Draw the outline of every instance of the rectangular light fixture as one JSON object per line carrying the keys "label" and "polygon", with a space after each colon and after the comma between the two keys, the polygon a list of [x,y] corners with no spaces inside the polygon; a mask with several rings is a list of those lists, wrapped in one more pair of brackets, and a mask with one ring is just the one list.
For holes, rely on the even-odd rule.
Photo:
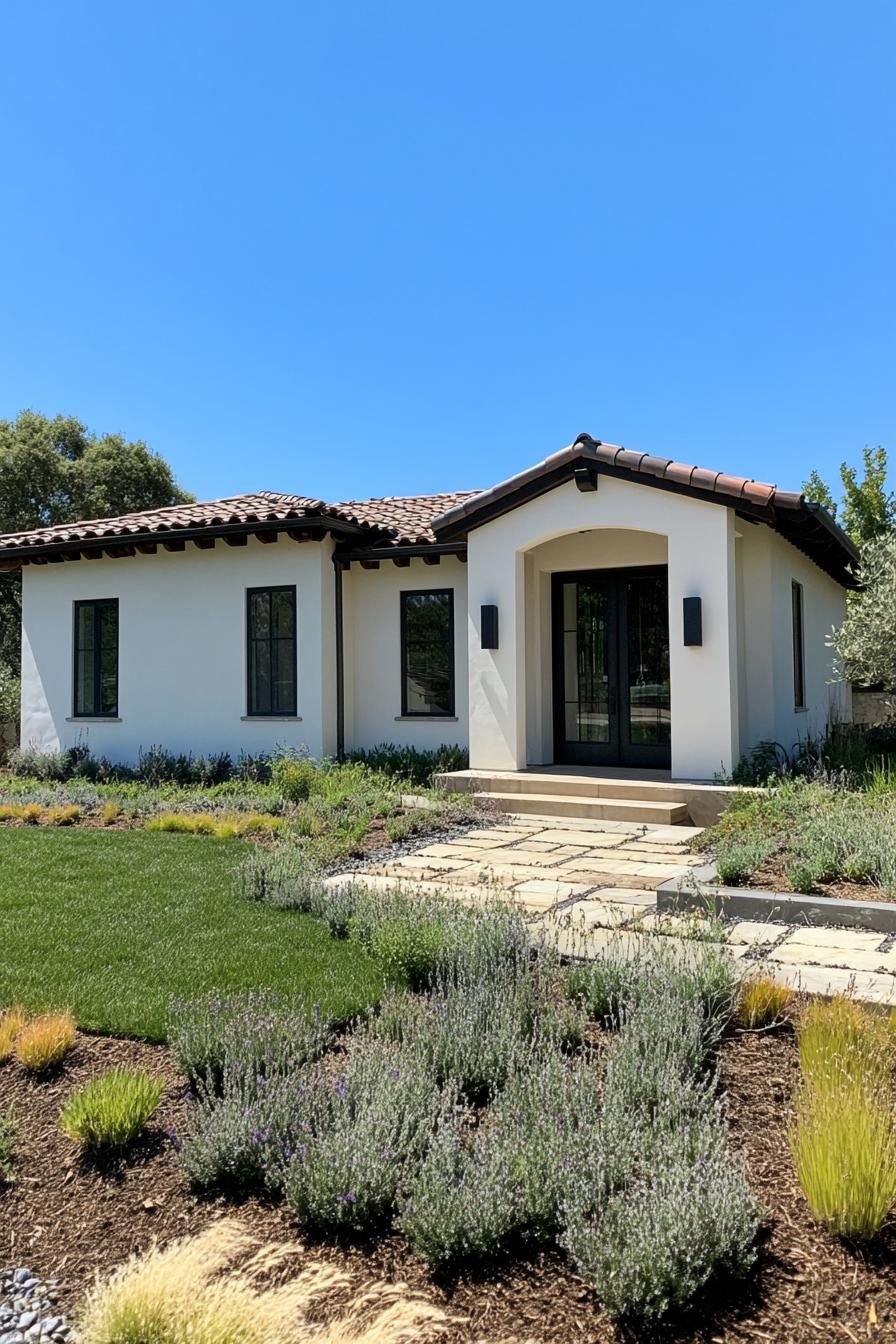
{"label": "rectangular light fixture", "polygon": [[697,596],[683,598],[683,641],[685,646],[692,647],[702,646],[703,641],[702,624],[702,598]]}
{"label": "rectangular light fixture", "polygon": [[489,604],[481,606],[480,628],[481,638],[481,648],[492,650],[499,648],[498,631],[498,605]]}

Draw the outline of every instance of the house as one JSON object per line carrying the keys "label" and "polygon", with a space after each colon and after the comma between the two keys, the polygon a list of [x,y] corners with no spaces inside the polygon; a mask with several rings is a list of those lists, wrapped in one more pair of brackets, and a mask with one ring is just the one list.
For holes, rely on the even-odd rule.
{"label": "house", "polygon": [[22,742],[49,749],[81,741],[114,760],[133,760],[141,746],[157,743],[179,750],[260,752],[291,744],[319,756],[391,741],[427,749],[449,742],[469,746],[472,767],[512,771],[544,763],[669,770],[675,780],[710,780],[763,739],[791,746],[850,713],[847,687],[834,681],[827,635],[842,619],[858,555],[824,508],[795,492],[614,447],[581,434],[573,444],[509,480],[482,491],[337,503],[267,492],[0,537],[0,565],[23,570]]}

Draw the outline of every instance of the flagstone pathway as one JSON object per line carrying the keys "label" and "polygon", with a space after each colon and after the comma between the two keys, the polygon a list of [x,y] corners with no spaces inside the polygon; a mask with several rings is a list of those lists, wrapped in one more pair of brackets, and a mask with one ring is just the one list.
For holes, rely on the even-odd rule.
{"label": "flagstone pathway", "polygon": [[[351,873],[370,887],[385,889],[408,886],[423,892],[442,892],[473,903],[497,893],[519,905],[570,955],[599,956],[605,948],[621,946],[634,956],[650,937],[663,936],[686,950],[689,941],[721,938],[732,956],[800,990],[824,994],[846,989],[865,1000],[896,1006],[896,936],[863,931],[747,921],[712,922],[693,915],[672,916],[656,911],[656,886],[675,877],[687,882],[690,871],[706,861],[686,848],[701,828],[548,817],[506,815],[495,825],[485,826]],[[346,880],[344,875],[328,879],[333,884]]]}

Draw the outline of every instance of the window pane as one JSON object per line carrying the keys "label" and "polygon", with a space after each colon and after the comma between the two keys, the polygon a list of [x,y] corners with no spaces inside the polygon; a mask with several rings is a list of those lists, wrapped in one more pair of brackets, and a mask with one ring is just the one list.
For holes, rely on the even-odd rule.
{"label": "window pane", "polygon": [[117,599],[93,602],[78,602],[75,608],[74,715],[116,715],[118,708],[118,604]]}
{"label": "window pane", "polygon": [[794,703],[796,708],[803,708],[805,704],[804,638],[803,631],[803,591],[800,583],[792,582],[792,622],[794,682]]}
{"label": "window pane", "polygon": [[403,671],[405,698],[404,713],[453,715],[453,663],[451,594],[447,592],[404,594],[404,667]]}
{"label": "window pane", "polygon": [[293,638],[295,633],[295,593],[291,590],[274,591],[271,595],[272,623],[272,635],[277,638]]}
{"label": "window pane", "polygon": [[291,715],[297,713],[296,672],[296,595],[294,587],[248,591],[248,711],[249,715],[282,714]]}
{"label": "window pane", "polygon": [[88,714],[96,713],[96,706],[94,702],[94,668],[95,610],[92,605],[80,605],[77,609],[76,632],[76,665],[75,714]]}
{"label": "window pane", "polygon": [[100,683],[98,690],[99,709],[101,714],[116,714],[118,705],[118,604],[107,603],[99,607],[100,651],[99,673]]}
{"label": "window pane", "polygon": [[274,712],[286,714],[295,713],[296,707],[295,679],[296,659],[295,641],[291,639],[280,639],[273,644],[272,708]]}
{"label": "window pane", "polygon": [[267,641],[253,640],[250,645],[250,694],[249,713],[265,714],[272,712],[270,666],[271,654],[270,645]]}
{"label": "window pane", "polygon": [[267,639],[270,634],[270,595],[267,591],[250,592],[249,604],[250,639]]}

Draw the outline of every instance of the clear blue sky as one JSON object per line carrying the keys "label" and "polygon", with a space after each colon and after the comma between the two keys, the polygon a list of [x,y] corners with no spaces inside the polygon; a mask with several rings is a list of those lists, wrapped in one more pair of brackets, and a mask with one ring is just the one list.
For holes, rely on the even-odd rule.
{"label": "clear blue sky", "polygon": [[428,4],[427,0],[200,1],[6,0],[0,13],[2,59],[0,417],[28,406],[148,440],[200,498],[264,487],[335,497],[485,486],[538,460],[584,431],[629,447],[798,486],[814,464],[828,474],[868,443],[896,448],[896,251],[896,141],[892,82],[896,13],[892,0],[755,0],[749,4],[614,0]]}

